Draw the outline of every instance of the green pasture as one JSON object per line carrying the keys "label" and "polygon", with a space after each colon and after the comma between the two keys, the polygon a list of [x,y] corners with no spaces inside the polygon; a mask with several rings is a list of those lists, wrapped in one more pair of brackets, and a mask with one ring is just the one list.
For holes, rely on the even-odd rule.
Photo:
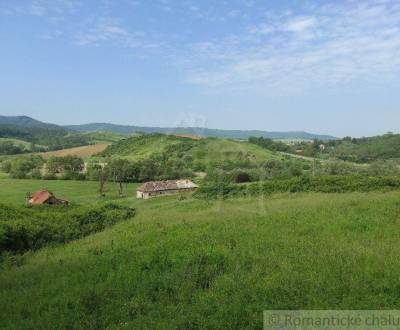
{"label": "green pasture", "polygon": [[[400,305],[399,275],[400,261],[400,192],[372,192],[364,193],[330,194],[302,193],[208,201],[195,199],[188,196],[168,196],[137,202],[132,196],[127,200],[135,206],[136,213],[134,217],[96,234],[62,245],[43,248],[37,252],[15,257],[15,266],[9,263],[0,273],[0,328],[13,329],[262,329],[262,311],[268,309],[398,309]],[[3,179],[0,183],[0,197],[10,203],[22,203],[25,192],[46,185],[53,191],[80,203],[97,201],[96,183],[65,181],[14,181]]]}
{"label": "green pasture", "polygon": [[[106,198],[99,197],[98,192],[98,183],[91,181],[79,181],[57,180],[10,179],[4,174],[0,173],[0,202],[4,204],[24,204],[26,193],[28,192],[32,193],[40,189],[46,189],[54,193],[57,197],[64,198],[72,202],[79,204],[83,204],[114,200],[120,200],[117,190],[117,186],[112,183],[106,183]],[[129,185],[124,185],[126,193],[126,198],[123,199],[124,202],[130,202],[135,199],[137,184],[127,184]]]}

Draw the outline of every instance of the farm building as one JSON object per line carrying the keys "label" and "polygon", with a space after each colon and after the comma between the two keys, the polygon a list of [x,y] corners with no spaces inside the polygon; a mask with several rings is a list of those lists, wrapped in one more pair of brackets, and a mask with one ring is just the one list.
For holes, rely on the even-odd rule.
{"label": "farm building", "polygon": [[137,190],[137,198],[141,199],[145,199],[156,196],[163,195],[175,194],[181,192],[190,192],[195,191],[198,187],[196,184],[189,180],[168,180],[166,181],[159,181],[147,182],[140,186]]}
{"label": "farm building", "polygon": [[69,203],[67,200],[56,198],[54,194],[44,189],[42,189],[32,194],[28,194],[28,204],[33,205],[42,205],[46,204],[53,205],[68,205]]}

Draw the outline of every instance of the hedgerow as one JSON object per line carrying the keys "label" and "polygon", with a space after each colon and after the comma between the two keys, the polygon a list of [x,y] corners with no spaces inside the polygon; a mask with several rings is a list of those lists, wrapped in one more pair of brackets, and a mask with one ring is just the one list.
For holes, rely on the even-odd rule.
{"label": "hedgerow", "polygon": [[330,193],[361,192],[368,192],[378,190],[393,190],[400,189],[400,177],[375,177],[356,175],[341,176],[337,175],[335,176],[304,176],[283,180],[273,180],[248,184],[234,184],[219,182],[218,184],[212,183],[200,187],[194,195],[196,197],[209,199],[233,197],[252,195],[267,195],[272,193],[295,192],[317,192]]}

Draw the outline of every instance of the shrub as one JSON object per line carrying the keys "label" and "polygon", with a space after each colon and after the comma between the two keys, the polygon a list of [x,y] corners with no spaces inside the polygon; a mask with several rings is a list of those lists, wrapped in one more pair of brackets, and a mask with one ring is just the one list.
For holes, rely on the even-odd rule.
{"label": "shrub", "polygon": [[10,173],[11,169],[11,165],[12,165],[11,161],[7,160],[8,161],[3,161],[1,164],[1,170],[6,173]]}
{"label": "shrub", "polygon": [[250,182],[251,180],[250,176],[247,172],[241,171],[239,171],[235,176],[235,182],[237,183],[241,183]]}

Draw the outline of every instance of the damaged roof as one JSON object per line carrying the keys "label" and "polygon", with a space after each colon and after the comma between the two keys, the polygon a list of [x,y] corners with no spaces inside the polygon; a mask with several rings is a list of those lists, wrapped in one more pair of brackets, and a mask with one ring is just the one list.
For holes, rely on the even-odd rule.
{"label": "damaged roof", "polygon": [[30,203],[37,204],[42,204],[47,202],[50,198],[54,196],[51,192],[50,192],[46,190],[42,189],[33,193],[30,199]]}
{"label": "damaged roof", "polygon": [[196,184],[189,180],[167,180],[165,181],[155,181],[147,182],[140,186],[137,190],[137,191],[144,192],[149,192],[164,191],[171,190],[190,189],[199,187]]}

